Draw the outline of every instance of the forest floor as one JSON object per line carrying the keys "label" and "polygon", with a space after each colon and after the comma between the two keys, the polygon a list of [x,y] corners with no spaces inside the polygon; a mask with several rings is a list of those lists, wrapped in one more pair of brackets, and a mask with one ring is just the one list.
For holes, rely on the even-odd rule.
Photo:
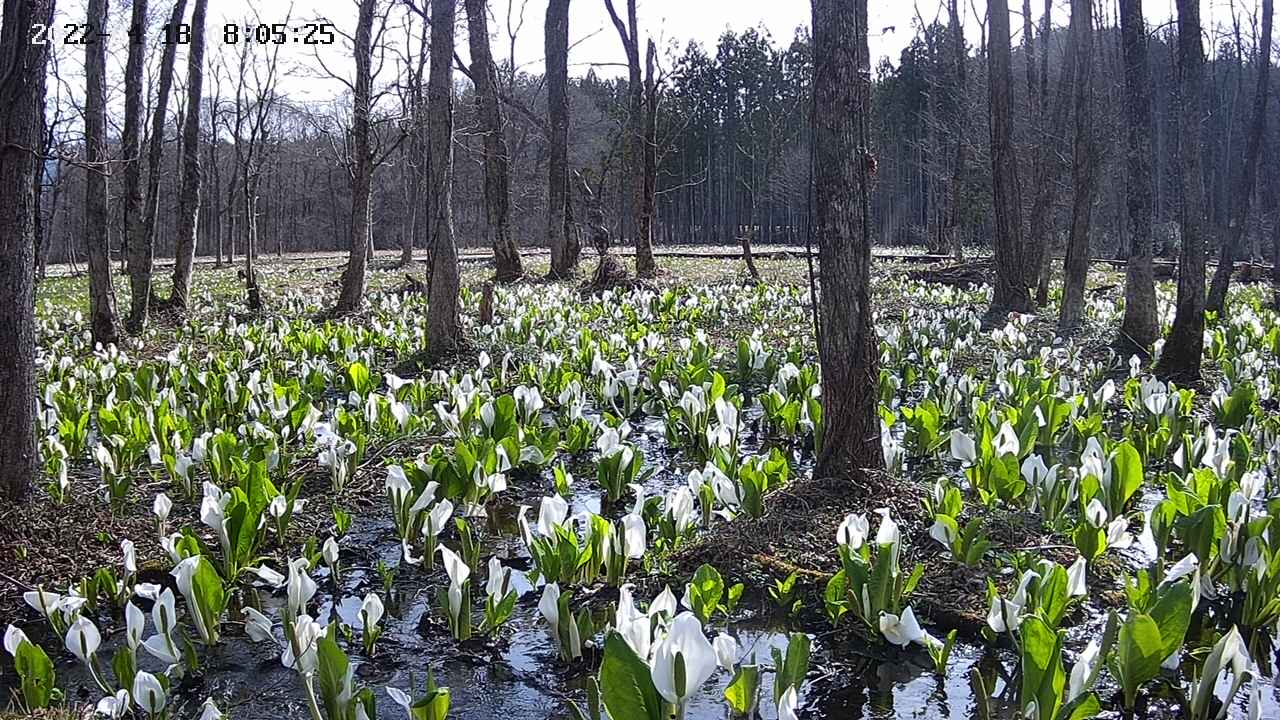
{"label": "forest floor", "polygon": [[[771,494],[763,516],[719,523],[670,557],[670,562],[638,579],[637,596],[652,597],[667,583],[678,589],[698,565],[709,562],[750,587],[751,620],[741,627],[766,645],[779,641],[768,605],[767,590],[794,578],[801,609],[781,621],[784,628],[808,631],[827,648],[812,694],[822,702],[819,716],[840,717],[842,712],[886,701],[898,709],[876,717],[909,717],[911,703],[934,697],[916,686],[926,672],[919,658],[865,648],[864,630],[849,623],[835,632],[823,616],[823,590],[839,566],[832,542],[845,515],[888,508],[908,539],[902,566],[922,563],[925,571],[912,603],[937,631],[957,630],[966,644],[960,654],[965,668],[999,667],[1003,661],[983,648],[988,598],[986,575],[955,561],[928,538],[932,520],[922,507],[935,478],[948,471],[933,458],[912,469],[910,478],[868,473],[853,484],[812,478],[802,462],[791,484]],[[155,519],[147,502],[132,503],[116,513],[99,500],[99,475],[92,463],[80,463],[70,471],[68,501],[55,504],[39,489],[29,503],[0,511],[0,619],[28,616],[20,594],[36,586],[59,588],[117,560],[119,538],[134,538],[138,549],[140,581],[164,582],[169,563],[157,539]],[[266,310],[254,315],[243,308],[244,290],[235,267],[202,262],[195,273],[193,298],[213,321],[219,312],[250,322],[272,319],[274,310],[302,297],[313,307],[335,297],[343,266],[340,254],[314,253],[259,260]],[[959,314],[981,312],[982,294],[961,286],[908,284],[907,278],[922,269],[919,248],[877,250],[873,270],[873,302],[879,321],[938,328]],[[291,472],[307,477],[302,490],[310,505],[295,518],[283,550],[333,530],[335,508],[373,518],[384,503],[383,464],[421,449],[393,442],[373,448],[347,486],[334,493],[314,459],[301,457]],[[651,284],[654,289],[740,287],[750,283],[736,248],[660,248],[661,276]],[[1032,555],[1066,566],[1077,556],[1071,538],[1022,513],[987,507],[984,514],[991,540],[1008,556]],[[87,314],[87,279],[60,265],[38,287],[37,298],[47,337],[83,326],[75,313]],[[781,348],[793,341],[810,363],[814,353],[811,322],[769,327],[768,319],[762,326],[747,322],[706,326],[714,345],[731,353],[735,340],[761,329],[766,346]],[[756,247],[763,286],[802,293],[810,281],[802,248]],[[1102,610],[1125,602],[1115,586],[1129,561],[1106,556],[1091,568],[1091,582],[1106,588],[1072,613],[1080,628],[1096,633]],[[1102,376],[1123,384],[1128,375],[1123,361],[1110,353],[1113,326],[1092,322],[1072,337],[1076,363],[1106,366]],[[427,268],[419,256],[410,267],[398,266],[398,252],[379,252],[367,282],[370,305],[402,294],[407,277],[422,278]],[[375,580],[372,567],[384,560],[387,526],[360,524],[352,534],[365,587]],[[1097,263],[1090,272],[1088,302],[1104,309],[1123,298],[1123,269]],[[142,338],[131,339],[124,350],[145,359],[164,356],[179,338],[177,327],[162,317]],[[979,381],[990,381],[991,349],[986,340],[936,349],[954,353],[952,372],[977,371]],[[1047,313],[1019,324],[1020,345],[1052,353],[1063,350],[1052,316]],[[508,648],[505,655],[538,703],[581,691],[546,688],[535,679],[543,663],[517,659]],[[492,275],[491,257],[482,251],[461,253],[464,287],[475,294]],[[547,272],[548,256],[535,250],[525,255],[526,279],[515,290],[558,287],[539,279]],[[175,503],[169,527],[200,526],[198,504]],[[950,686],[967,683],[966,670],[931,692],[955,695],[960,705],[939,718],[967,712],[966,695]],[[164,475],[154,473],[136,480],[134,494],[147,499],[169,484]],[[263,692],[279,694],[279,704],[296,703],[293,685],[275,663],[277,683]],[[1009,593],[1018,576],[1007,566],[992,578],[999,592]],[[282,706],[268,704],[259,712],[247,707],[235,717],[278,717]],[[127,277],[115,274],[116,298],[127,299]],[[904,661],[896,675],[875,668],[885,661]],[[393,641],[415,649],[422,640],[407,633]],[[164,264],[156,269],[160,295],[167,294]],[[384,663],[375,673],[400,675],[401,667]],[[655,463],[671,451],[655,440]],[[232,655],[222,661],[248,664],[253,657]],[[542,488],[531,488],[527,501],[535,505]],[[474,363],[473,354],[458,360],[463,369]],[[483,345],[496,360],[502,347]],[[330,611],[344,612],[337,593]],[[596,259],[587,256],[582,269],[589,273]],[[953,263],[932,263],[926,268],[953,268]],[[677,468],[669,456],[665,476]],[[840,660],[832,647],[851,652]],[[613,596],[601,592],[597,605]],[[415,584],[415,597],[428,589]],[[524,712],[519,704],[505,710]]]}
{"label": "forest floor", "polygon": [[[0,618],[22,605],[20,594],[37,583],[58,587],[104,564],[106,556],[117,551],[113,538],[138,537],[140,558],[161,558],[149,508],[138,507],[135,514],[113,515],[103,503],[54,504],[37,502],[0,511],[0,580],[6,587],[0,595]],[[267,316],[275,299],[290,295],[335,297],[343,272],[342,254],[325,252],[265,256],[259,260]],[[738,248],[689,245],[657,248],[661,271],[654,287],[750,283]],[[897,315],[912,310],[929,314],[934,309],[899,294],[886,281],[924,271],[956,267],[951,261],[921,263],[924,248],[875,248],[876,308],[879,314]],[[87,277],[65,265],[53,265],[37,289],[37,304],[56,309],[56,317],[88,312]],[[192,291],[204,307],[235,307],[245,300],[237,265],[214,266],[210,259],[200,257]],[[757,262],[764,285],[807,287],[809,270],[801,247],[764,245],[755,249],[762,256]],[[371,266],[366,288],[370,298],[401,292],[407,277],[422,278],[428,268],[420,254],[407,268],[399,263],[399,252],[379,251]],[[335,503],[367,502],[382,493],[378,479],[349,486],[347,497],[326,497],[296,522],[299,537],[306,537],[331,520],[327,510]],[[462,250],[463,286],[477,292],[492,276],[492,254],[481,250]],[[1121,296],[1123,272],[1102,264],[1090,272],[1091,299],[1118,300]],[[173,326],[161,318],[139,339],[144,352],[160,356],[174,343]],[[526,278],[518,284],[543,285],[550,257],[542,250],[525,251]],[[1076,339],[1096,357],[1105,356],[1110,338],[1094,328],[1083,331]],[[91,466],[70,474],[76,496],[90,495],[100,482]],[[960,610],[937,609],[954,617],[953,622],[976,631],[981,621],[975,605]],[[1029,328],[1051,345],[1055,332],[1051,318],[1035,318]],[[815,523],[814,534],[832,534],[840,518],[797,517],[799,521]],[[123,306],[128,296],[128,276],[118,271],[112,274],[116,296]],[[157,260],[156,289],[161,296],[168,293],[166,268],[173,261]],[[176,508],[172,524],[177,526],[198,521],[196,508]],[[918,497],[902,497],[895,503],[908,518],[919,514]],[[742,546],[738,560],[769,563],[757,550]],[[750,329],[723,326],[709,330],[727,340]],[[589,272],[596,262],[593,250],[584,251],[583,270]],[[635,271],[630,247],[620,250],[631,273]],[[773,571],[799,560],[798,569],[815,564],[793,556]],[[743,534],[755,544],[770,536]],[[374,464],[394,447],[369,459]],[[732,546],[719,546],[715,552],[730,552]],[[875,505],[880,500],[872,498],[861,504]],[[811,347],[811,334],[801,340]],[[318,484],[315,491],[323,495],[325,488]],[[822,564],[830,568],[829,552]]]}

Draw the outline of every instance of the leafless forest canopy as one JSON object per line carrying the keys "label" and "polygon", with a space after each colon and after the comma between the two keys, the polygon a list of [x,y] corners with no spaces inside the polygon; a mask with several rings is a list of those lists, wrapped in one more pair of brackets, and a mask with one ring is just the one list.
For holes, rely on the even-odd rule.
{"label": "leafless forest canopy", "polygon": [[[656,243],[736,244],[748,231],[759,242],[803,242],[809,216],[811,39],[806,27],[789,37],[775,37],[764,29],[724,34],[714,47],[673,42],[657,51]],[[199,134],[203,196],[198,231],[198,255],[225,258],[245,252],[245,169],[256,186],[257,254],[345,250],[351,227],[351,93],[323,101],[292,93],[295,78],[350,71],[313,62],[289,63],[274,58],[271,45],[224,45],[220,26],[210,26]],[[947,31],[945,11],[939,20],[915,23],[911,44],[896,58],[883,58],[873,71],[871,146],[878,167],[871,200],[873,239],[879,244],[924,244],[943,252],[953,186],[956,190],[957,233],[966,245],[987,246],[992,236],[986,47],[965,44],[963,75],[955,70],[955,36]],[[420,93],[428,47],[419,17],[388,11],[379,17],[372,135],[378,160],[372,191],[372,240],[379,249],[400,248],[410,235],[416,247],[426,247],[426,223],[413,223],[425,162],[413,137],[415,93]],[[1206,28],[1208,57],[1203,90],[1203,179],[1213,250],[1229,220],[1233,184],[1241,172],[1252,88],[1258,71],[1256,9],[1240,6],[1228,26]],[[629,239],[635,225],[626,168],[627,80],[587,71],[569,79],[569,167],[603,186],[605,220],[614,238]],[[41,262],[83,262],[83,193],[83,144],[81,96],[65,48],[58,48],[51,71],[46,142],[50,153],[67,159],[48,161],[40,201]],[[1094,18],[1091,103],[1099,159],[1091,244],[1095,256],[1126,256],[1122,48],[1115,6],[1102,2]],[[1072,85],[1064,67],[1067,28],[1047,26],[1034,11],[1034,22],[1015,33],[1012,59],[1014,127],[1024,206],[1034,203],[1035,164],[1045,147],[1069,148],[1072,127],[1045,121]],[[512,233],[522,247],[545,245],[547,234],[547,96],[544,75],[515,70],[502,60],[495,73],[506,118]],[[1176,253],[1176,26],[1153,28],[1148,52],[1152,115],[1154,241],[1157,255]],[[454,220],[460,246],[485,246],[483,142],[471,72],[454,74],[455,139]],[[1280,202],[1280,123],[1266,126],[1257,178],[1260,211],[1249,218],[1245,259],[1260,256]],[[178,201],[185,81],[179,62],[176,98],[165,120],[158,217],[172,218]],[[1050,244],[1060,255],[1070,219],[1070,177],[1049,179],[1055,187],[1049,216]],[[161,29],[171,8],[153,7],[144,104],[155,104]],[[108,89],[110,155],[118,158],[122,83],[113,77]],[[112,257],[121,257],[123,183],[110,183]],[[173,256],[175,225],[161,221],[155,229],[156,255]],[[332,19],[340,35],[353,33],[354,15]],[[129,6],[116,3],[111,23],[126,25]],[[542,29],[530,22],[521,32],[536,33]],[[593,59],[574,57],[574,69]]]}

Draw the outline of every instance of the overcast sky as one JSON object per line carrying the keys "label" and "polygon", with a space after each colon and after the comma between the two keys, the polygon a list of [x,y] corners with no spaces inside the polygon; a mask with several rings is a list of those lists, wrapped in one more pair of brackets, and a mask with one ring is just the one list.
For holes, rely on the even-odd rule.
{"label": "overcast sky", "polygon": [[[681,50],[690,39],[702,43],[711,53],[719,36],[726,30],[741,31],[749,27],[765,28],[778,44],[789,42],[797,27],[810,22],[810,0],[638,0],[638,14],[642,33],[657,40],[664,65],[673,41]],[[212,52],[221,51],[223,25],[228,22],[240,23],[254,16],[266,24],[324,17],[349,34],[355,27],[356,0],[210,0],[209,37]],[[583,75],[593,66],[598,74],[624,75],[625,56],[602,0],[573,0],[570,11],[570,74]],[[510,33],[515,32],[514,54],[520,69],[537,74],[542,71],[544,18],[547,0],[489,0],[494,57],[502,61],[511,55]],[[874,66],[884,56],[894,63],[913,35],[918,13],[927,22],[947,20],[942,0],[870,0],[870,43]],[[285,45],[286,63],[295,69],[285,83],[291,93],[317,99],[332,96],[343,89],[340,83],[315,78],[316,58],[301,45]],[[1209,28],[1229,21],[1233,1],[1247,23],[1257,12],[1258,0],[1201,0],[1204,25]],[[960,0],[966,33],[971,46],[979,43],[986,0]],[[1173,0],[1146,0],[1147,21],[1154,26],[1170,22],[1173,16]],[[337,73],[351,73],[349,46],[323,49],[325,63]],[[459,2],[457,53],[467,59],[465,16]],[[82,1],[58,2],[61,20],[69,21],[81,13]],[[1068,13],[1066,0],[1054,0],[1054,24],[1065,25]],[[122,27],[127,24],[128,2],[113,0],[112,9]],[[1011,0],[1016,44],[1022,24],[1020,0]],[[1114,22],[1114,0],[1104,0],[1104,22]],[[168,12],[169,2],[152,2],[154,13]],[[1043,6],[1043,0],[1031,0],[1035,13]],[[621,13],[625,13],[625,0],[614,0]],[[112,36],[111,43],[123,45],[123,39]],[[79,64],[80,57],[69,57],[70,64]],[[124,62],[120,51],[115,62]]]}
{"label": "overcast sky", "polygon": [[[693,39],[711,48],[724,30],[741,31],[749,27],[765,27],[779,43],[790,39],[799,25],[810,25],[810,0],[639,0],[637,7],[642,34],[654,37],[662,50],[674,39],[681,46]],[[573,0],[570,10],[571,73],[583,73],[591,63],[621,63],[624,59],[618,37],[602,0]],[[918,11],[925,21],[947,20],[942,0],[869,0],[871,53],[874,60],[887,55],[893,62],[912,37]],[[543,24],[547,0],[490,0],[496,57],[509,56],[508,26],[518,29],[516,47],[517,62],[533,71],[540,71],[543,54]],[[293,0],[294,17],[324,16],[354,26],[354,0]],[[265,21],[273,17],[270,8],[279,8],[276,14],[283,16],[290,4],[284,0],[212,0],[224,17],[243,16],[249,6],[256,6]],[[970,43],[977,45],[981,28],[974,11],[985,14],[986,0],[961,0],[960,5]],[[1146,0],[1146,13],[1153,24],[1168,22],[1174,15],[1174,0]],[[1201,0],[1205,24],[1229,17],[1232,0]],[[1055,23],[1067,23],[1067,0],[1054,0]],[[1012,0],[1014,34],[1021,34],[1021,1]],[[1234,0],[1236,6],[1250,14],[1256,13],[1257,0]],[[1037,23],[1044,0],[1031,0]],[[1115,15],[1114,1],[1103,0],[1108,18]],[[466,57],[465,35],[459,38],[459,53]],[[625,0],[614,0],[619,12],[625,17]],[[465,22],[460,2],[459,23]]]}

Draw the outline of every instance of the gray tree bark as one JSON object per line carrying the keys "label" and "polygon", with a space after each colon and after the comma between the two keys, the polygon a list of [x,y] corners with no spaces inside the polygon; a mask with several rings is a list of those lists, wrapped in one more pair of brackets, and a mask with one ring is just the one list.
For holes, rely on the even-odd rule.
{"label": "gray tree bark", "polygon": [[1030,312],[1032,308],[1027,279],[1035,276],[1034,264],[1028,265],[1028,253],[1024,245],[1021,216],[1021,196],[1013,138],[1011,46],[1008,0],[991,0],[988,4],[989,37],[988,42],[989,91],[995,227],[994,232],[994,250],[996,273],[994,293],[988,316],[993,319],[1010,312]]}
{"label": "gray tree bark", "polygon": [[[85,76],[86,84],[84,115],[86,156],[84,235],[88,255],[90,298],[90,324],[94,341],[104,346],[117,341],[115,302],[110,263],[110,213],[108,193],[108,180],[111,174],[107,148],[106,125],[105,42],[98,41],[86,44]],[[86,21],[90,28],[106,28],[107,22],[108,0],[88,0]]]}
{"label": "gray tree bark", "polygon": [[408,204],[410,216],[407,231],[401,239],[401,256],[399,262],[400,267],[407,267],[413,262],[413,252],[418,243],[418,237],[424,224],[421,219],[425,212],[421,207],[425,189],[428,158],[428,143],[426,135],[427,107],[424,89],[428,53],[427,34],[428,30],[424,28],[415,64],[410,70],[410,79],[407,91],[409,107],[408,112],[410,126],[407,135],[405,162],[409,170]]}
{"label": "gray tree bark", "polygon": [[33,179],[43,167],[43,158],[33,157],[33,149],[40,147],[45,70],[49,46],[30,43],[30,34],[34,24],[52,22],[54,0],[4,0],[0,36],[0,187],[5,188],[0,194],[0,348],[0,425],[5,429],[0,435],[0,494],[13,501],[23,498],[40,472],[37,446],[34,290],[35,239],[34,235],[36,208]]}
{"label": "gray tree bark", "polygon": [[191,42],[188,53],[187,102],[182,137],[182,174],[178,200],[178,208],[173,285],[169,303],[176,311],[185,312],[188,304],[191,279],[197,243],[197,231],[201,197],[200,189],[201,183],[199,148],[200,108],[202,95],[205,43],[205,24],[208,0],[196,0],[191,21]]}
{"label": "gray tree bark", "polygon": [[363,300],[371,239],[372,188],[373,162],[370,146],[370,122],[372,82],[372,32],[376,0],[361,0],[354,40],[354,51],[356,67],[352,108],[351,147],[350,169],[352,180],[352,200],[350,250],[335,311],[339,314],[351,313],[359,308]]}
{"label": "gray tree bark", "polygon": [[1178,121],[1179,189],[1181,204],[1179,215],[1182,247],[1179,262],[1178,286],[1175,319],[1155,370],[1159,376],[1187,385],[1198,384],[1201,378],[1205,300],[1205,236],[1204,191],[1201,169],[1200,125],[1203,120],[1202,101],[1204,61],[1198,0],[1177,0]]}
{"label": "gray tree bark", "polygon": [[549,160],[548,165],[548,244],[551,251],[551,267],[549,275],[553,279],[570,277],[575,273],[580,253],[580,247],[570,226],[570,176],[568,162],[569,101],[567,72],[569,0],[549,0],[544,29],[548,107]]}
{"label": "gray tree bark", "polygon": [[966,138],[967,112],[965,108],[967,51],[958,10],[958,0],[948,0],[948,25],[947,30],[954,54],[952,60],[953,86],[952,91],[954,95],[952,102],[953,114],[951,120],[954,137],[953,164],[944,234],[950,251],[957,262],[964,260],[963,238],[960,230],[962,213],[963,187],[967,159]]}
{"label": "gray tree bark", "polygon": [[126,66],[125,89],[125,112],[122,142],[124,170],[124,193],[123,224],[125,232],[123,248],[127,258],[131,290],[130,312],[126,323],[128,330],[135,333],[141,331],[147,322],[150,292],[149,273],[143,274],[143,256],[146,252],[144,205],[142,181],[141,145],[143,121],[143,56],[146,45],[147,0],[132,0],[131,32]]}
{"label": "gray tree bark", "polygon": [[819,352],[823,376],[824,431],[815,476],[844,476],[857,469],[884,466],[879,436],[878,395],[878,342],[872,322],[870,294],[870,246],[868,207],[871,155],[867,147],[870,92],[870,75],[866,0],[813,0],[814,99],[813,116],[815,227],[819,250],[821,291]]}
{"label": "gray tree bark", "polygon": [[1146,356],[1159,334],[1152,261],[1153,189],[1151,133],[1153,125],[1147,44],[1147,32],[1141,0],[1119,0],[1119,6],[1125,79],[1126,155],[1127,194],[1126,203],[1131,233],[1126,273],[1125,314],[1115,345],[1124,352],[1136,352]]}
{"label": "gray tree bark", "polygon": [[439,358],[454,352],[460,343],[459,304],[460,278],[454,234],[452,198],[453,163],[453,110],[452,69],[456,15],[455,0],[432,0],[432,14],[428,102],[431,109],[429,132],[430,154],[430,180],[431,264],[429,290],[427,349],[429,357]]}
{"label": "gray tree bark", "polygon": [[476,86],[477,114],[483,134],[484,198],[488,230],[495,256],[496,278],[497,282],[511,282],[521,278],[523,271],[518,246],[511,232],[510,221],[510,165],[504,116],[499,99],[497,72],[491,54],[487,16],[487,0],[466,0],[469,44],[471,57],[471,76]]}
{"label": "gray tree bark", "polygon": [[[177,43],[164,43],[158,86],[156,105],[153,112],[148,149],[148,174],[141,242],[129,246],[132,303],[130,323],[135,322],[132,313],[140,309],[143,313],[141,320],[144,326],[151,303],[154,247],[159,201],[159,190],[162,171],[164,136],[169,99],[172,89]],[[170,18],[170,27],[176,27],[185,15],[186,0],[176,0]],[[137,294],[144,286],[146,290],[146,300],[140,300]]]}
{"label": "gray tree bark", "polygon": [[1274,4],[1272,0],[1262,0],[1261,34],[1257,51],[1257,78],[1254,97],[1253,111],[1246,141],[1243,170],[1236,178],[1236,184],[1231,196],[1231,217],[1221,249],[1219,262],[1213,277],[1205,309],[1220,313],[1224,308],[1236,257],[1241,247],[1254,194],[1261,149],[1261,144],[1266,125],[1270,88],[1270,75]]}
{"label": "gray tree bark", "polygon": [[1071,223],[1064,264],[1064,290],[1058,325],[1060,330],[1067,331],[1078,328],[1083,318],[1084,298],[1090,255],[1090,229],[1093,205],[1097,148],[1093,132],[1093,75],[1091,66],[1093,57],[1093,0],[1071,0],[1070,42],[1075,45],[1073,76],[1074,116],[1073,163],[1072,167],[1073,199]]}
{"label": "gray tree bark", "polygon": [[629,75],[628,93],[627,156],[632,172],[632,197],[635,216],[635,256],[637,275],[644,278],[656,277],[657,269],[652,250],[652,214],[645,209],[653,203],[647,188],[657,184],[649,175],[646,144],[645,91],[640,62],[638,25],[635,0],[627,0],[627,22],[622,20],[616,11],[612,0],[605,0],[605,5],[618,33],[627,56]]}

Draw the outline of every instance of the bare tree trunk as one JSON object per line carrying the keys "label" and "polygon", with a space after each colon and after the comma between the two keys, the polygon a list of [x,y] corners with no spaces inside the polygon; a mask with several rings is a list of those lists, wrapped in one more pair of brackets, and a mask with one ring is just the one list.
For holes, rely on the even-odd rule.
{"label": "bare tree trunk", "polygon": [[406,161],[409,172],[408,204],[410,217],[407,231],[401,239],[401,256],[399,262],[400,267],[407,267],[413,262],[413,252],[418,240],[424,212],[422,206],[424,199],[428,145],[426,134],[427,110],[424,83],[428,49],[427,36],[428,29],[425,25],[415,65],[411,70],[411,77],[408,90],[410,127],[407,140],[408,157]]}
{"label": "bare tree trunk", "polygon": [[124,203],[124,249],[127,255],[131,290],[131,304],[127,324],[128,331],[136,333],[141,331],[147,322],[150,294],[149,271],[144,275],[145,256],[149,255],[146,245],[145,234],[144,202],[140,153],[143,120],[142,115],[143,53],[146,46],[147,0],[132,0],[131,34],[127,59],[125,85],[125,114],[122,143],[122,149],[125,174]]}
{"label": "bare tree trunk", "polygon": [[1232,194],[1230,223],[1221,250],[1220,259],[1211,284],[1206,307],[1208,311],[1219,312],[1223,310],[1234,267],[1235,258],[1239,251],[1248,222],[1256,182],[1262,139],[1266,124],[1270,88],[1269,79],[1273,21],[1273,0],[1262,0],[1262,31],[1258,46],[1256,63],[1258,75],[1254,98],[1253,113],[1247,136],[1243,170],[1236,179],[1237,183]]}
{"label": "bare tree trunk", "polygon": [[744,261],[748,271],[749,276],[752,282],[758,284],[761,282],[761,276],[755,263],[752,247],[752,240],[754,233],[754,229],[750,228],[740,234],[740,242],[743,253]]}
{"label": "bare tree trunk", "polygon": [[993,168],[993,197],[995,213],[994,246],[996,273],[994,294],[988,316],[994,320],[1009,312],[1030,312],[1032,307],[1028,289],[1028,278],[1035,277],[1034,270],[1027,266],[1028,255],[1022,232],[1020,187],[1013,139],[1011,47],[1008,6],[1007,0],[991,0],[988,4],[989,29],[988,51],[991,136],[991,149]]}
{"label": "bare tree trunk", "polygon": [[498,96],[497,73],[491,55],[487,17],[487,0],[466,0],[472,78],[476,86],[477,114],[483,134],[484,182],[484,201],[487,224],[495,256],[496,278],[498,282],[511,282],[520,278],[523,272],[519,249],[510,229],[510,164],[504,117]]}
{"label": "bare tree trunk", "polygon": [[243,201],[245,220],[244,227],[245,239],[244,266],[242,272],[246,286],[247,306],[252,310],[259,310],[262,305],[256,263],[259,253],[258,208],[259,171],[251,169],[253,161],[251,155],[244,168]]}
{"label": "bare tree trunk", "polygon": [[372,159],[370,145],[370,111],[372,80],[372,32],[376,0],[360,0],[359,16],[354,42],[356,69],[353,97],[351,139],[352,155],[351,160],[352,202],[350,251],[335,312],[339,314],[351,313],[359,308],[363,299],[371,238]]}
{"label": "bare tree trunk", "polygon": [[1156,368],[1157,375],[1188,385],[1199,383],[1201,377],[1205,298],[1205,241],[1204,192],[1201,171],[1200,124],[1203,120],[1201,103],[1204,63],[1198,0],[1177,0],[1179,105],[1178,126],[1179,170],[1177,174],[1180,187],[1181,204],[1179,221],[1182,246],[1179,263],[1177,303],[1174,322]]}
{"label": "bare tree trunk", "polygon": [[[207,214],[210,220],[210,233],[214,239],[216,246],[217,267],[222,268],[224,261],[224,242],[222,223],[222,209],[218,207],[222,189],[220,169],[217,156],[217,126],[215,122],[211,123],[213,130],[207,152],[207,167],[212,179],[212,186],[209,193],[210,205],[207,210]],[[230,258],[225,258],[228,263]]]}
{"label": "bare tree trunk", "polygon": [[38,209],[34,204],[33,178],[38,165],[28,149],[40,147],[47,45],[31,44],[29,35],[34,24],[52,22],[53,0],[4,0],[0,36],[0,188],[0,249],[0,348],[0,425],[5,429],[0,435],[0,495],[14,501],[23,498],[39,473],[39,456],[37,448],[34,289],[34,219]]}
{"label": "bare tree trunk", "polygon": [[195,0],[191,24],[191,41],[188,58],[187,97],[186,110],[182,135],[183,156],[181,184],[179,194],[173,284],[169,305],[181,312],[186,312],[190,291],[190,286],[197,241],[197,225],[200,207],[200,188],[201,182],[199,148],[200,109],[203,77],[205,42],[205,22],[208,0]]}
{"label": "bare tree trunk", "polygon": [[548,97],[549,171],[548,200],[548,244],[551,251],[550,278],[570,278],[575,272],[578,262],[580,247],[569,221],[570,208],[568,153],[569,105],[567,79],[568,29],[568,13],[571,0],[549,0],[545,23],[546,80]]}
{"label": "bare tree trunk", "polygon": [[1045,54],[1041,66],[1038,106],[1040,110],[1037,126],[1041,140],[1038,144],[1038,154],[1033,165],[1034,187],[1025,246],[1028,287],[1036,289],[1035,305],[1044,305],[1047,301],[1051,256],[1055,199],[1059,193],[1059,181],[1066,168],[1065,159],[1065,140],[1071,108],[1074,70],[1076,64],[1074,43],[1068,41],[1062,64],[1062,71],[1057,92],[1050,108],[1048,90],[1048,40],[1051,25],[1050,2],[1046,0],[1045,14],[1041,32]]}
{"label": "bare tree trunk", "polygon": [[638,226],[637,263],[637,275],[643,278],[657,277],[657,269],[652,250],[652,242],[656,220],[657,148],[657,110],[656,47],[653,41],[649,39],[646,54],[644,120],[642,143],[642,193]]}
{"label": "bare tree trunk", "polygon": [[644,146],[646,141],[644,97],[645,93],[640,63],[638,26],[636,10],[636,0],[627,0],[628,20],[624,23],[617,13],[612,0],[605,0],[606,7],[622,42],[628,59],[629,80],[628,89],[627,156],[632,173],[632,206],[636,228],[634,241],[637,273],[640,277],[651,278],[656,276],[656,265],[652,252],[652,240],[649,219],[645,213],[646,195],[646,184],[649,180],[645,165],[646,150]]}
{"label": "bare tree trunk", "polygon": [[[90,321],[94,341],[104,346],[116,342],[117,336],[114,293],[112,284],[110,260],[110,211],[108,201],[108,179],[111,174],[107,149],[106,125],[105,42],[95,42],[86,45],[85,75],[86,87],[84,114],[86,151],[84,233],[89,265],[90,295]],[[107,0],[88,0],[86,23],[92,28],[105,28],[107,21]]]}
{"label": "bare tree trunk", "polygon": [[1059,329],[1065,331],[1076,329],[1083,319],[1084,298],[1090,255],[1090,230],[1094,192],[1096,147],[1093,135],[1092,73],[1093,47],[1093,0],[1071,0],[1071,42],[1075,45],[1073,77],[1075,130],[1073,144],[1073,202],[1071,224],[1064,263],[1064,291],[1059,318]]}
{"label": "bare tree trunk", "polygon": [[948,31],[954,54],[952,61],[953,83],[953,104],[952,131],[955,135],[954,156],[945,231],[946,241],[957,263],[963,260],[963,238],[960,231],[965,169],[967,159],[965,130],[967,122],[967,112],[964,105],[966,94],[966,66],[967,58],[966,45],[958,11],[958,0],[949,0],[948,7],[949,14]]}
{"label": "bare tree trunk", "polygon": [[1159,335],[1159,329],[1152,263],[1153,184],[1151,135],[1153,124],[1147,45],[1147,31],[1141,0],[1119,0],[1119,4],[1125,78],[1125,112],[1127,120],[1126,151],[1127,188],[1126,201],[1131,234],[1126,274],[1125,314],[1115,345],[1123,351],[1147,354]]}
{"label": "bare tree trunk", "polygon": [[459,302],[460,280],[454,234],[452,198],[453,166],[453,114],[452,69],[456,15],[456,0],[432,0],[432,14],[428,100],[430,109],[430,211],[432,256],[429,283],[427,349],[430,357],[439,358],[455,351],[462,340],[459,319]]}
{"label": "bare tree trunk", "polygon": [[866,0],[812,0],[814,66],[813,142],[815,155],[814,190],[821,283],[819,351],[823,375],[824,431],[815,476],[841,476],[859,468],[883,467],[878,418],[878,342],[872,322],[870,299],[870,239],[868,226],[869,164],[871,157],[867,146],[870,93],[870,76]]}
{"label": "bare tree trunk", "polygon": [[1272,292],[1272,306],[1280,309],[1280,178],[1275,174],[1271,174],[1271,189],[1273,213],[1272,230],[1272,239],[1270,251],[1272,266],[1271,280]]}

